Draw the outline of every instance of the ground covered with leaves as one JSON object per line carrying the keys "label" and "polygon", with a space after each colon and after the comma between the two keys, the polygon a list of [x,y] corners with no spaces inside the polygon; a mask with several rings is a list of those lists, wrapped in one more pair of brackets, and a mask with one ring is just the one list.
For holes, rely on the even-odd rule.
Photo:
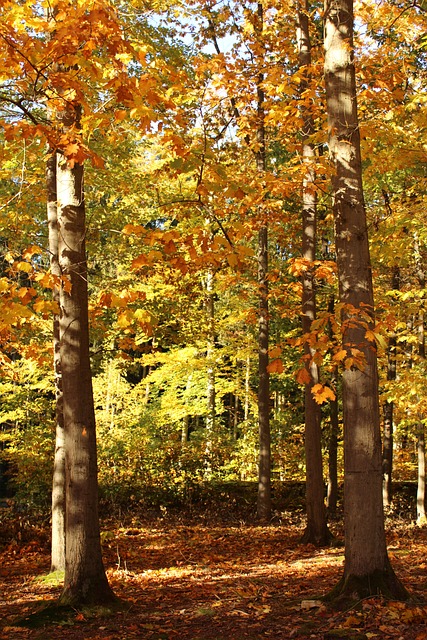
{"label": "ground covered with leaves", "polygon": [[243,523],[214,524],[195,518],[190,521],[164,517],[143,521],[137,518],[123,522],[108,521],[103,524],[102,539],[109,582],[123,603],[117,611],[102,610],[58,611],[55,617],[41,617],[32,615],[57,598],[61,590],[61,582],[53,576],[45,577],[49,569],[49,533],[47,525],[9,523],[9,540],[3,540],[0,570],[0,640],[34,638],[42,640],[71,639],[116,640],[138,638],[154,640],[239,640],[304,638],[362,640],[372,638],[389,638],[407,640],[427,640],[427,530],[404,523],[389,525],[388,537],[390,558],[397,573],[411,592],[413,600],[407,603],[391,602],[376,598],[366,600],[349,609],[338,611],[325,607],[319,599],[339,580],[343,564],[342,530],[339,522],[334,526],[335,545],[321,550],[299,543],[304,522],[293,514],[284,514],[279,523],[264,527]]}

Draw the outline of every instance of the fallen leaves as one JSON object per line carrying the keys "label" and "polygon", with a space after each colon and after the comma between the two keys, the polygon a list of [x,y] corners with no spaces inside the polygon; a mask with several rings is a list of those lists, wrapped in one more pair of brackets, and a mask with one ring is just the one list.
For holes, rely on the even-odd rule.
{"label": "fallen leaves", "polygon": [[[109,521],[103,540],[108,577],[116,594],[126,602],[127,610],[110,617],[90,616],[84,611],[77,611],[69,625],[49,627],[48,636],[50,640],[108,640],[112,638],[126,638],[205,640],[273,638],[279,640],[291,638],[324,640],[328,638],[406,640],[427,640],[427,607],[421,604],[389,602],[376,598],[364,600],[357,608],[341,613],[330,608],[318,598],[336,583],[342,570],[342,549],[332,548],[319,551],[312,546],[298,544],[303,524],[265,527],[249,526],[166,526],[155,522],[143,527],[136,523],[119,528]],[[3,552],[0,588],[5,594],[0,610],[5,625],[0,631],[0,639],[27,640],[29,631],[16,625],[17,617],[27,616],[45,598],[56,599],[61,589],[54,583],[44,583],[33,578],[49,569],[48,548],[27,541],[25,548],[17,545]],[[400,547],[411,547],[411,562],[403,562],[397,557],[392,561],[409,589],[426,583],[421,568],[427,549],[424,530],[408,532],[398,538]]]}

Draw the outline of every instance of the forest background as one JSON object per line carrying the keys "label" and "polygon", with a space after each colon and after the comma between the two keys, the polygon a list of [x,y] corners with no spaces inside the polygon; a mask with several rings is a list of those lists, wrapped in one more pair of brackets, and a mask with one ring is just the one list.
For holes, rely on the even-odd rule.
{"label": "forest background", "polygon": [[[268,365],[272,476],[277,483],[305,479],[305,393],[313,363],[321,369],[319,381],[309,391],[321,410],[324,463],[333,511],[337,484],[342,475],[340,370],[364,369],[363,357],[356,346],[350,354],[341,344],[343,306],[339,302],[337,277],[323,72],[322,6],[304,7],[312,32],[310,65],[302,65],[298,43],[298,12],[292,3],[262,3],[262,27],[257,3],[109,3],[57,1],[51,14],[47,3],[3,2],[1,114],[2,123],[1,218],[2,265],[0,282],[2,481],[12,487],[17,503],[37,512],[49,511],[56,424],[55,372],[52,366],[53,320],[59,310],[54,291],[68,280],[55,272],[48,235],[46,165],[54,148],[60,149],[70,168],[84,163],[91,361],[97,424],[99,477],[102,500],[119,508],[187,504],[215,483],[259,480],[260,299],[268,302]],[[424,520],[425,349],[424,326],[426,236],[425,232],[426,156],[425,68],[426,22],[423,4],[393,2],[356,4],[357,93],[367,218],[376,306],[376,324],[365,333],[379,357],[380,405],[383,410],[385,501],[390,504],[391,471],[395,480],[419,480],[418,521]],[[303,255],[302,194],[308,176],[314,176],[309,190],[316,196],[317,246],[311,259]],[[307,273],[314,283],[317,310],[308,327],[301,322]],[[79,124],[67,129],[52,116],[78,101],[82,113]],[[260,278],[260,232],[268,225],[268,268]],[[309,142],[314,153],[308,165],[302,152],[309,112]]]}

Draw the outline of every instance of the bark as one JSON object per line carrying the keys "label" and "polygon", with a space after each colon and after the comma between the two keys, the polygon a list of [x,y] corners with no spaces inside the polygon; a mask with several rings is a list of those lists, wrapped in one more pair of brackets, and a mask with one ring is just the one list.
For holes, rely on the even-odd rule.
{"label": "bark", "polygon": [[426,466],[425,435],[425,429],[424,424],[421,420],[418,425],[417,453],[418,455],[418,470],[417,493],[417,524],[426,524],[426,510],[425,506],[426,490],[426,480],[425,476]]}
{"label": "bark", "polygon": [[[261,219],[258,237],[258,274],[259,296],[258,321],[258,368],[259,376],[258,399],[259,427],[259,465],[257,511],[258,518],[265,523],[271,519],[271,447],[270,424],[270,384],[268,368],[269,325],[268,284],[268,227],[265,220]],[[257,124],[256,137],[257,141],[256,166],[262,180],[266,167],[264,93],[262,85],[264,79],[263,74],[259,72],[257,80]],[[262,37],[264,15],[262,4],[258,2],[256,28],[258,35]],[[260,213],[264,218],[264,210]]]}
{"label": "bark", "polygon": [[[61,366],[62,370],[66,485],[66,517],[65,521],[66,543],[65,578],[63,591],[60,598],[60,603],[74,606],[105,603],[114,600],[114,595],[108,583],[103,566],[100,541],[98,510],[97,464],[95,421],[89,351],[88,302],[88,291],[85,240],[85,211],[83,185],[83,166],[76,163],[72,168],[63,156],[58,153],[57,173],[58,223],[58,255],[63,280],[60,291],[60,312]],[[68,128],[79,126],[79,107],[69,106],[63,124]]]}
{"label": "bark", "polygon": [[380,593],[398,598],[408,597],[406,591],[394,574],[388,559],[385,538],[382,493],[382,466],[378,388],[377,360],[374,345],[365,338],[366,330],[373,322],[373,293],[365,208],[363,195],[359,129],[357,115],[355,71],[353,56],[353,0],[332,0],[325,5],[325,77],[329,134],[329,149],[335,172],[333,178],[335,233],[340,299],[343,306],[342,345],[351,359],[357,354],[363,363],[347,367],[343,373],[344,469],[345,562],[343,579],[332,595],[363,597]]}
{"label": "bark", "polygon": [[207,348],[206,356],[207,364],[207,401],[206,434],[205,465],[207,474],[211,473],[212,439],[215,431],[216,415],[216,391],[215,368],[215,309],[213,285],[213,274],[209,271],[207,276],[206,285],[206,307],[208,327]]}
{"label": "bark", "polygon": [[[53,346],[55,397],[55,408],[56,426],[52,489],[51,537],[51,572],[65,570],[65,461],[64,438],[63,401],[60,349],[60,338],[59,315],[55,314],[53,321]],[[60,271],[58,259],[57,191],[56,186],[56,153],[51,153],[46,164],[47,208],[50,262],[51,273],[56,277],[60,278]],[[52,296],[54,301],[58,304],[58,309],[60,303],[58,286],[54,286]]]}
{"label": "bark", "polygon": [[[327,495],[327,511],[330,516],[334,516],[336,513],[338,497],[338,445],[339,425],[338,396],[330,404],[330,430],[328,446],[328,472]],[[337,384],[336,375],[331,376],[331,381],[337,391]]]}
{"label": "bark", "polygon": [[[418,457],[417,499],[417,524],[426,524],[426,510],[425,506],[426,500],[426,480],[425,476],[426,466],[425,435],[424,416],[420,414],[418,425],[417,451]],[[421,291],[425,291],[425,273],[422,258],[420,251],[418,237],[415,237],[415,255],[418,283]],[[425,348],[424,314],[421,307],[418,316],[418,355],[421,360],[425,360],[426,355]]]}
{"label": "bark", "polygon": [[[392,499],[392,482],[393,460],[393,436],[394,426],[393,422],[394,406],[393,401],[386,400],[383,411],[384,415],[383,450],[382,458],[383,480],[383,502],[385,506],[390,506]],[[396,349],[397,343],[396,336],[393,332],[389,337],[387,353],[387,380],[392,381],[396,380]],[[400,271],[398,266],[394,266],[392,276],[392,290],[399,290],[400,286]]]}
{"label": "bark", "polygon": [[[336,390],[336,398],[329,403],[330,417],[330,429],[328,447],[328,474],[327,497],[327,507],[329,515],[335,515],[337,506],[338,494],[338,447],[339,425],[338,388],[338,369],[336,365],[332,368],[331,379],[331,384]],[[328,308],[328,312],[333,315],[335,311],[335,302],[333,294],[329,299]],[[333,335],[331,324],[329,321],[329,336],[332,341]]]}
{"label": "bark", "polygon": [[271,453],[270,430],[270,391],[268,367],[268,348],[269,342],[268,319],[268,284],[267,280],[268,266],[268,235],[267,228],[264,224],[259,232],[258,258],[259,270],[259,319],[258,360],[259,376],[258,399],[259,425],[259,464],[258,487],[257,514],[259,519],[265,522],[270,520],[271,516]]}
{"label": "bark", "polygon": [[249,417],[249,413],[250,391],[250,356],[248,355],[246,359],[245,368],[245,390],[244,413],[244,418],[245,424]]}
{"label": "bark", "polygon": [[239,413],[239,398],[237,394],[234,394],[234,401],[233,422],[233,440],[237,442],[238,436]]}
{"label": "bark", "polygon": [[[324,496],[323,465],[321,435],[321,413],[320,406],[315,400],[312,392],[313,386],[319,382],[318,367],[314,360],[315,353],[311,348],[308,340],[304,345],[307,372],[310,380],[305,386],[305,446],[306,468],[306,502],[307,524],[302,539],[304,543],[311,543],[317,546],[326,546],[332,538],[327,526]],[[316,222],[317,206],[315,165],[315,150],[310,138],[314,132],[313,119],[309,109],[302,107],[303,124],[302,157],[305,171],[302,188],[302,254],[307,263],[307,267],[302,277],[302,330],[305,335],[310,334],[312,323],[316,317],[316,295],[313,271],[313,264],[316,258]],[[298,13],[297,37],[299,52],[299,67],[307,71],[301,81],[301,94],[307,89],[309,79],[307,73],[311,65],[311,46],[309,32],[308,3],[304,1]]]}

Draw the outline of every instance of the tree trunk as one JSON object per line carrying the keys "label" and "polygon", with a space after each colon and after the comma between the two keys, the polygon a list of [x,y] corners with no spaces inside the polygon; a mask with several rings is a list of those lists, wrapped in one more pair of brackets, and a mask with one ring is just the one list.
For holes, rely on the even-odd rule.
{"label": "tree trunk", "polygon": [[[417,524],[426,524],[426,510],[425,506],[426,498],[426,480],[425,476],[426,466],[425,435],[424,416],[419,414],[417,446],[418,462],[417,499]],[[418,282],[421,291],[425,291],[425,276],[424,265],[420,251],[418,236],[416,236],[414,249]],[[425,348],[424,313],[421,307],[418,316],[418,325],[417,329],[418,347],[418,355],[421,360],[425,360],[426,355]]]}
{"label": "tree trunk", "polygon": [[342,322],[342,347],[348,352],[343,375],[344,466],[345,480],[344,502],[345,506],[345,562],[343,578],[329,597],[364,597],[380,593],[396,598],[407,598],[407,592],[395,576],[388,559],[385,538],[382,493],[382,466],[376,350],[373,343],[367,340],[365,331],[373,325],[373,292],[365,210],[363,194],[359,128],[357,114],[355,72],[353,56],[353,0],[332,0],[325,5],[325,76],[329,134],[329,149],[335,172],[333,179],[335,232],[340,298],[343,307]]}
{"label": "tree trunk", "polygon": [[259,232],[258,258],[259,262],[259,339],[258,343],[259,353],[258,358],[259,376],[258,399],[259,425],[259,467],[257,513],[259,519],[265,523],[271,519],[271,451],[269,414],[270,416],[270,391],[268,367],[268,347],[269,343],[268,326],[268,284],[267,280],[268,266],[268,235],[267,228],[264,224]]}
{"label": "tree trunk", "polygon": [[[335,399],[329,402],[330,420],[330,429],[328,447],[328,474],[327,497],[327,504],[328,514],[332,516],[336,514],[338,495],[338,441],[339,431],[338,378],[338,368],[335,364],[332,369],[331,378],[331,384],[335,389]],[[333,294],[328,301],[328,310],[329,314],[335,314],[335,302]],[[332,341],[333,333],[331,323],[329,321],[329,336]]]}
{"label": "tree trunk", "polygon": [[[263,209],[261,213],[262,217],[258,235],[258,283],[259,287],[258,330],[258,368],[259,376],[258,399],[259,427],[259,463],[258,486],[257,515],[262,522],[268,522],[271,518],[271,447],[270,424],[270,384],[268,368],[269,360],[268,352],[269,342],[268,274],[268,227],[264,218],[265,214]],[[259,72],[257,80],[257,122],[256,139],[257,143],[256,160],[257,170],[262,181],[266,168],[264,93],[262,86],[264,78],[263,74]],[[262,3],[257,4],[257,19],[255,25],[258,36],[262,39],[264,16]]]}
{"label": "tree trunk", "polygon": [[[98,511],[97,462],[95,421],[89,351],[88,304],[88,291],[85,240],[86,229],[83,184],[83,166],[77,163],[71,166],[63,155],[58,152],[57,173],[58,222],[58,252],[62,278],[60,293],[60,322],[61,358],[65,444],[66,510],[65,529],[66,537],[65,584],[59,603],[75,606],[106,603],[114,600],[114,595],[108,583],[103,566],[100,539]],[[68,130],[79,126],[79,107],[69,106],[63,122]]]}
{"label": "tree trunk", "polygon": [[212,441],[215,430],[216,416],[216,390],[215,367],[215,309],[213,285],[213,274],[209,270],[206,281],[206,306],[208,329],[206,358],[207,364],[207,405],[206,428],[205,467],[207,475],[211,474],[212,467],[211,463],[212,451]]}
{"label": "tree trunk", "polygon": [[[53,468],[51,530],[52,535],[51,542],[51,572],[65,570],[65,462],[63,406],[61,365],[60,352],[60,338],[59,315],[55,313],[53,321],[53,344],[56,430],[54,459]],[[58,229],[57,218],[56,153],[54,152],[49,155],[46,165],[47,207],[50,263],[51,273],[56,277],[60,278],[60,270],[58,260]],[[52,295],[53,299],[59,306],[60,302],[59,295],[59,284],[54,286]]]}
{"label": "tree trunk", "polygon": [[[302,539],[303,543],[309,543],[319,546],[326,546],[332,538],[327,526],[324,496],[323,465],[321,435],[321,413],[320,406],[315,400],[312,392],[313,386],[319,382],[318,367],[313,358],[314,352],[307,340],[304,345],[306,368],[310,381],[305,384],[305,446],[306,468],[306,502],[307,524]],[[312,322],[316,319],[316,295],[313,271],[313,265],[316,258],[316,226],[317,200],[315,184],[316,178],[314,167],[315,161],[315,151],[309,137],[314,133],[312,113],[304,106],[302,112],[303,123],[302,158],[305,172],[303,177],[302,194],[302,254],[307,263],[307,268],[302,275],[302,330],[305,335],[310,334]],[[308,4],[305,0],[298,13],[297,39],[299,51],[299,66],[308,74],[311,64],[311,47],[309,31]],[[308,78],[306,74],[301,80],[300,90],[302,94],[308,88]]]}
{"label": "tree trunk", "polygon": [[[393,421],[394,405],[393,401],[386,400],[383,410],[384,418],[383,449],[382,459],[383,479],[383,502],[385,506],[390,506],[392,499],[392,481],[393,459],[393,436],[394,426]],[[396,336],[394,333],[389,337],[387,353],[387,380],[392,381],[396,380],[396,347],[397,345]],[[397,291],[400,287],[400,271],[398,266],[394,266],[392,276],[392,289]]]}
{"label": "tree trunk", "polygon": [[250,356],[248,355],[246,359],[245,368],[245,390],[244,413],[244,418],[245,424],[249,417],[250,390]]}
{"label": "tree trunk", "polygon": [[425,506],[426,490],[426,480],[425,476],[426,466],[425,437],[425,429],[424,424],[421,420],[418,425],[417,454],[418,452],[418,471],[417,494],[417,525],[426,524],[426,510]]}
{"label": "tree trunk", "polygon": [[[338,445],[339,423],[338,400],[338,394],[336,398],[330,402],[330,430],[328,446],[328,473],[327,496],[327,508],[329,516],[334,516],[336,513],[338,497]],[[336,367],[331,380],[337,390],[336,371]]]}

